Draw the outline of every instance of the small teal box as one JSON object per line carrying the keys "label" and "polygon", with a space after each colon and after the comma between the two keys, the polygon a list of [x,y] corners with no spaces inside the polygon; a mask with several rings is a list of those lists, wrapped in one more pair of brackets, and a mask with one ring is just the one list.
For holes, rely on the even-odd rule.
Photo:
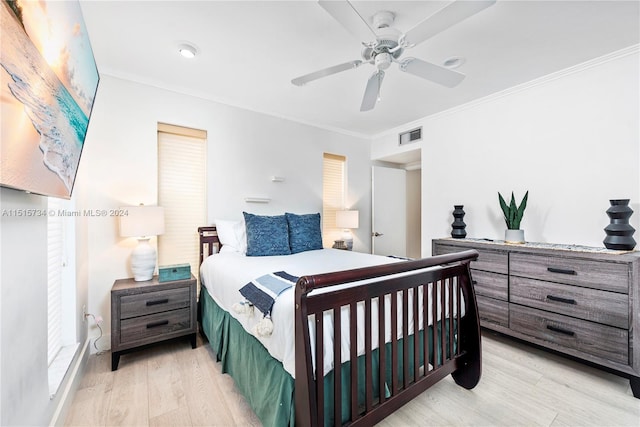
{"label": "small teal box", "polygon": [[179,264],[163,266],[159,266],[159,276],[158,281],[163,282],[181,280],[190,279],[191,275],[190,264],[185,263],[183,264]]}

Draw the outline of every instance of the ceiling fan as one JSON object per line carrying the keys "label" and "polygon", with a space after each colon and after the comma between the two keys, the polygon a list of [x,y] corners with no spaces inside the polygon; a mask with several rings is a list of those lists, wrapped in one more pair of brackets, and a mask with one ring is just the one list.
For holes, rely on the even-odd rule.
{"label": "ceiling fan", "polygon": [[392,27],[395,17],[394,13],[389,11],[379,11],[372,18],[373,28],[358,12],[348,0],[335,1],[320,0],[319,4],[323,8],[352,34],[362,41],[364,47],[361,53],[362,58],[316,71],[296,78],[291,81],[294,85],[301,86],[312,81],[347,70],[354,69],[364,64],[373,64],[376,69],[367,82],[360,111],[368,111],[373,109],[379,97],[381,85],[385,75],[385,71],[394,62],[399,65],[400,70],[448,87],[455,87],[465,78],[464,74],[420,59],[409,57],[401,59],[404,50],[413,47],[446,29],[494,4],[496,0],[458,0],[448,4],[404,33]]}

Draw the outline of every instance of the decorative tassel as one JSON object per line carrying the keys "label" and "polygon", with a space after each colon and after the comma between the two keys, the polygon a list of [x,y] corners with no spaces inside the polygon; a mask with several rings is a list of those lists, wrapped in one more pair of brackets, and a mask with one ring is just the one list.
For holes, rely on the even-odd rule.
{"label": "decorative tassel", "polygon": [[233,304],[232,308],[236,313],[241,314],[248,315],[252,314],[253,310],[253,306],[251,303],[244,301],[246,302],[242,302]]}
{"label": "decorative tassel", "polygon": [[254,334],[261,336],[270,336],[273,331],[273,323],[270,317],[265,316],[255,325],[254,330]]}

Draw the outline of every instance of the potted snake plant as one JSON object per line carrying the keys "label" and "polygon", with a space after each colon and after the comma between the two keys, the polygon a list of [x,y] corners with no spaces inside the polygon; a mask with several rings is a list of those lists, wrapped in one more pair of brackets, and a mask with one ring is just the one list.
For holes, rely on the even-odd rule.
{"label": "potted snake plant", "polygon": [[528,191],[527,191],[519,205],[516,204],[514,193],[512,192],[510,203],[507,204],[501,194],[498,192],[500,206],[503,212],[505,221],[507,228],[505,231],[505,242],[510,243],[524,243],[524,230],[520,229],[520,226],[523,215],[527,205]]}

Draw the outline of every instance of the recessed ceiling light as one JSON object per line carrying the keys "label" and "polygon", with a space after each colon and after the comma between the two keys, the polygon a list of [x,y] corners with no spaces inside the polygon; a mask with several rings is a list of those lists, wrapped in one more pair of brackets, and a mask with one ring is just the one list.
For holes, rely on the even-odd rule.
{"label": "recessed ceiling light", "polygon": [[454,69],[459,67],[465,63],[466,59],[462,57],[455,56],[447,59],[443,62],[443,65],[448,68],[453,69]]}
{"label": "recessed ceiling light", "polygon": [[197,53],[197,49],[192,45],[188,44],[181,44],[177,47],[179,52],[183,57],[191,59],[195,57]]}

